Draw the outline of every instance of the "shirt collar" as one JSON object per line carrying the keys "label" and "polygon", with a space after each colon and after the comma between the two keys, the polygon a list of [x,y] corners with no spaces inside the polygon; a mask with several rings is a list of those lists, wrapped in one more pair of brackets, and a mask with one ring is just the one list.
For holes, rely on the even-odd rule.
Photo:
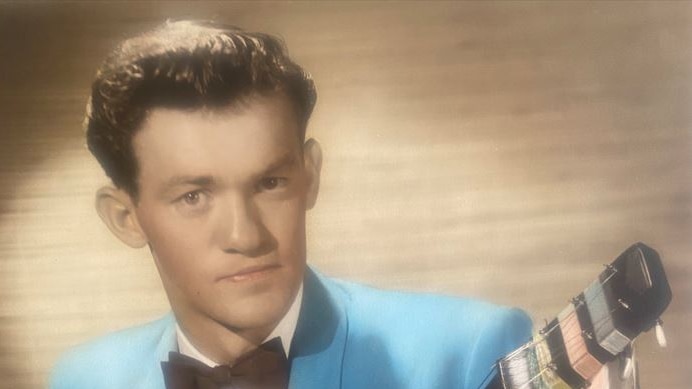
{"label": "shirt collar", "polygon": [[[296,329],[302,302],[303,286],[301,282],[299,290],[291,306],[288,311],[274,329],[264,341],[279,337],[286,355],[289,355],[291,343]],[[176,322],[176,332],[178,347],[178,351],[182,354],[198,360],[208,366],[213,367],[220,365],[206,356],[194,346],[183,332]]]}

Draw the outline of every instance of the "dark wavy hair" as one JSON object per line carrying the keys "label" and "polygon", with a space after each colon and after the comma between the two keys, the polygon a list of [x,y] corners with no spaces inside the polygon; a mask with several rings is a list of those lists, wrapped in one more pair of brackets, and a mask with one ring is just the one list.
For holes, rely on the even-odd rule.
{"label": "dark wavy hair", "polygon": [[157,107],[192,109],[207,107],[221,107],[235,102],[254,93],[284,92],[294,105],[301,128],[301,144],[305,136],[305,129],[316,100],[316,92],[311,77],[289,58],[283,42],[274,36],[261,33],[246,32],[238,28],[209,22],[187,21],[170,21],[155,30],[124,41],[108,56],[96,74],[85,122],[88,148],[117,187],[123,189],[136,198],[138,193],[137,182],[138,167],[132,144],[133,137],[140,127],[150,108]]}

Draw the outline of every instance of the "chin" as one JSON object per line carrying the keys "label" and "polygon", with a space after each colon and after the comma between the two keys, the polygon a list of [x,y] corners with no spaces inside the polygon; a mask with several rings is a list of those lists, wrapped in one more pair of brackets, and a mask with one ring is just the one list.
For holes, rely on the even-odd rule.
{"label": "chin", "polygon": [[245,330],[268,327],[273,327],[280,321],[290,308],[293,301],[293,293],[286,291],[283,293],[267,293],[261,296],[256,296],[244,299],[227,307],[223,322],[229,326],[241,330]]}

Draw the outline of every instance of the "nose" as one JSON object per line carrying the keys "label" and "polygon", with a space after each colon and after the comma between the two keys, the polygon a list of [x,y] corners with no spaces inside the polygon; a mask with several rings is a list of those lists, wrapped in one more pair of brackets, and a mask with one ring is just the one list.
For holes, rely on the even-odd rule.
{"label": "nose", "polygon": [[222,243],[224,251],[231,253],[238,253],[250,257],[259,256],[266,252],[271,246],[271,240],[269,234],[261,220],[261,216],[251,198],[239,195],[231,197],[228,202],[229,206],[228,211],[221,215],[223,228],[223,232]]}

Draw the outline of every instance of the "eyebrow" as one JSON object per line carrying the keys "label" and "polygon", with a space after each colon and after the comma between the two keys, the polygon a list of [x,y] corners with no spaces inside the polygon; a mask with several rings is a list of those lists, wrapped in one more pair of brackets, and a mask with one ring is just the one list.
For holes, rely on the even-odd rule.
{"label": "eyebrow", "polygon": [[[211,175],[178,175],[180,176],[175,176],[168,180],[164,185],[162,192],[165,193],[173,189],[178,186],[187,185],[205,187],[214,186],[218,181]],[[296,157],[292,152],[287,152],[270,164],[259,173],[253,176],[260,177],[286,166],[292,166],[296,161]]]}
{"label": "eyebrow", "polygon": [[215,184],[216,180],[211,175],[195,176],[182,175],[180,176],[175,176],[173,177],[165,183],[163,190],[164,193],[169,191],[177,186],[182,185],[207,186],[211,186]]}
{"label": "eyebrow", "polygon": [[273,171],[277,170],[282,167],[291,166],[295,163],[297,158],[294,154],[290,152],[286,152],[286,153],[271,163],[265,168],[263,170],[259,175],[262,176],[272,172]]}

